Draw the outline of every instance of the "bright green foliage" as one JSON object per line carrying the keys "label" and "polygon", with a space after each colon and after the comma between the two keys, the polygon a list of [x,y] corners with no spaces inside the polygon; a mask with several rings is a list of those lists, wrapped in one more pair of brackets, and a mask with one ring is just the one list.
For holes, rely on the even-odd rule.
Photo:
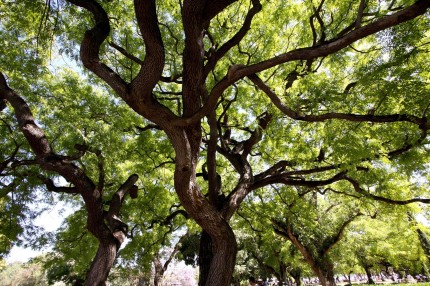
{"label": "bright green foliage", "polygon": [[9,265],[0,271],[0,284],[6,286],[22,285],[23,286],[45,286],[49,285],[44,274],[43,269],[40,263],[34,262],[30,262],[26,263],[14,263]]}
{"label": "bright green foliage", "polygon": [[338,247],[338,251],[342,254],[338,260],[340,271],[346,273],[351,271],[356,272],[362,272],[364,267],[369,267],[373,272],[386,271],[389,266],[394,268],[395,272],[405,271],[410,274],[425,273],[425,268],[428,262],[425,256],[415,229],[410,227],[410,223],[402,213],[393,213],[381,219],[361,219],[351,225],[350,229]]}
{"label": "bright green foliage", "polygon": [[[75,143],[91,146],[91,151],[79,159],[78,164],[94,181],[98,181],[102,171],[104,177],[106,202],[130,174],[136,173],[140,175],[138,199],[126,201],[121,219],[133,227],[134,237],[123,251],[125,263],[137,263],[148,269],[154,252],[158,251],[160,244],[169,244],[163,238],[169,228],[158,226],[169,213],[169,209],[176,201],[171,184],[173,156],[171,146],[167,144],[165,135],[155,130],[142,131],[147,124],[103,86],[97,86],[98,81],[92,77],[92,84],[84,84],[84,76],[70,59],[61,58],[55,47],[61,45],[59,52],[72,57],[77,54],[72,43],[68,48],[65,42],[60,43],[64,36],[50,35],[59,29],[76,29],[75,23],[64,21],[55,5],[48,11],[44,1],[22,1],[21,4],[1,4],[0,39],[0,65],[7,74],[9,83],[18,92],[24,95],[34,115],[42,125],[55,151],[65,155],[76,155]],[[83,277],[95,253],[96,242],[86,230],[86,213],[79,209],[68,218],[55,240],[46,238],[42,229],[33,224],[43,203],[52,203],[59,199],[72,203],[68,207],[80,209],[81,203],[76,197],[65,195],[59,197],[47,193],[42,181],[38,176],[42,172],[30,164],[18,163],[12,172],[1,176],[0,216],[1,220],[0,253],[6,255],[13,244],[21,244],[34,247],[47,246],[49,242],[55,242],[55,251],[62,254],[53,259],[50,264],[69,263],[75,272]],[[14,163],[34,159],[25,139],[18,131],[10,110],[3,110],[0,116],[0,136],[2,143],[0,158],[1,163],[12,158]],[[76,10],[68,6],[63,16]],[[14,20],[18,14],[25,14],[21,21]],[[77,40],[83,31],[75,31]],[[16,37],[23,39],[16,43]],[[154,227],[148,230],[152,221]]]}
{"label": "bright green foliage", "polygon": [[[282,267],[296,267],[309,272],[290,244],[278,239],[272,228],[273,219],[279,219],[294,226],[302,241],[318,259],[339,260],[339,269],[345,269],[354,263],[343,258],[346,252],[357,263],[356,249],[360,249],[366,261],[376,267],[382,250],[387,253],[386,262],[397,267],[417,268],[416,264],[403,262],[415,259],[424,262],[417,243],[407,254],[401,232],[416,243],[416,234],[406,227],[407,223],[401,215],[394,217],[400,224],[386,233],[372,233],[387,225],[375,220],[362,220],[348,230],[347,241],[358,245],[351,252],[343,246],[328,248],[343,223],[359,215],[375,216],[388,222],[394,210],[378,201],[395,203],[428,196],[429,145],[426,127],[407,120],[380,120],[379,116],[415,116],[426,121],[430,102],[428,54],[430,18],[426,15],[358,40],[339,51],[309,60],[291,60],[255,73],[291,112],[281,111],[249,74],[232,83],[219,97],[214,109],[216,128],[210,129],[209,113],[201,120],[202,140],[197,158],[197,183],[204,194],[210,193],[205,174],[208,163],[208,143],[214,137],[218,146],[215,165],[221,180],[221,193],[227,198],[243,180],[239,165],[245,162],[251,170],[250,190],[239,217],[234,217],[235,232],[245,251],[239,253],[239,261],[252,257],[252,267],[260,268],[263,263],[279,275]],[[95,24],[89,12],[65,1],[38,1],[2,1],[0,5],[0,71],[6,75],[9,86],[23,96],[58,154],[77,157],[76,144],[89,146],[88,152],[74,161],[94,182],[104,185],[103,201],[107,207],[113,194],[131,174],[139,174],[137,199],[125,199],[120,218],[129,226],[130,240],[120,252],[117,272],[132,268],[137,272],[149,273],[151,261],[162,245],[168,245],[185,226],[195,231],[197,227],[180,215],[167,222],[165,218],[182,207],[177,202],[174,186],[175,156],[171,137],[130,108],[100,79],[80,67],[79,44],[85,32]],[[0,259],[14,243],[38,246],[52,242],[58,255],[53,258],[61,267],[46,266],[55,274],[62,275],[64,269],[82,277],[96,250],[96,242],[86,229],[86,210],[78,197],[64,194],[60,197],[49,193],[41,177],[50,177],[63,186],[68,185],[56,174],[41,170],[32,162],[34,155],[18,127],[10,107],[0,112],[0,163],[6,162],[0,173]],[[364,19],[356,19],[361,1],[264,1],[242,41],[230,49],[208,72],[203,85],[209,91],[226,78],[234,65],[253,65],[294,50],[326,44],[355,29],[349,25],[355,21],[356,28],[373,23],[415,1],[366,1]],[[151,97],[180,117],[184,113],[183,84],[185,37],[181,11],[182,1],[156,1],[159,26],[165,50],[164,80],[155,84]],[[125,81],[130,82],[138,73],[147,52],[135,19],[133,1],[98,1],[108,13],[111,30],[100,51],[100,59]],[[239,31],[255,2],[240,0],[228,6],[210,21],[202,39],[205,55],[202,64],[209,64],[214,53]],[[53,203],[57,200],[67,201],[75,210],[53,238],[34,225],[34,219],[43,209],[42,205]],[[267,183],[257,176],[281,161],[282,166],[271,171],[284,175],[283,179]],[[240,154],[245,141],[255,135],[256,141],[239,163],[228,157],[228,150]],[[370,116],[369,120],[350,120],[355,116]],[[407,209],[419,213],[421,206],[416,204]],[[395,240],[400,242],[398,251],[391,251]],[[320,119],[323,115],[334,115],[332,119]],[[260,122],[270,115],[265,127]],[[199,100],[206,101],[205,94],[199,94]],[[396,213],[405,213],[406,209],[395,209]],[[338,114],[352,116],[347,120]],[[249,274],[239,268],[240,275]],[[258,245],[259,253],[252,252]]]}

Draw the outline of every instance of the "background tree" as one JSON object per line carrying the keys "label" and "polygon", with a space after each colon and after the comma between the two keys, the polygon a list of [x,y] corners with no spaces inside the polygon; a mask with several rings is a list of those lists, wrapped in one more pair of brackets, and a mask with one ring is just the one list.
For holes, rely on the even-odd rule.
{"label": "background tree", "polygon": [[[409,274],[414,276],[424,271],[428,264],[416,233],[413,227],[411,228],[406,215],[407,210],[402,208],[395,210],[392,209],[388,212],[378,214],[376,219],[370,220],[362,218],[351,224],[350,231],[345,235],[345,239],[340,242],[339,249],[344,255],[339,258],[338,262],[341,268],[347,269],[344,265],[359,265],[367,276],[368,283],[376,283],[375,277],[381,273],[384,275],[383,279],[391,281],[395,277],[388,271],[390,267],[398,274],[402,276]],[[362,272],[356,269],[357,273]],[[351,260],[355,262],[347,262]]]}
{"label": "background tree", "polygon": [[[109,107],[118,108],[120,101],[111,94],[113,90],[134,112],[128,109],[122,118],[130,117],[156,128],[174,151],[173,185],[184,209],[203,229],[200,245],[200,285],[228,285],[234,269],[237,246],[230,220],[246,197],[257,189],[271,186],[325,187],[332,192],[339,191],[330,187],[333,183],[345,184],[341,189],[345,196],[364,197],[399,204],[429,201],[420,197],[425,189],[414,184],[401,189],[390,181],[408,181],[413,174],[422,171],[427,160],[428,102],[428,66],[421,64],[426,58],[428,18],[425,14],[430,5],[429,1],[309,1],[305,2],[203,1],[162,2],[137,0],[124,3],[70,0],[61,8],[48,1],[42,10],[44,23],[37,31],[45,31],[72,57],[79,57],[86,69],[99,78],[87,75],[87,80],[100,87],[110,100]],[[34,167],[59,174],[71,184],[68,191],[77,189],[85,203],[88,218],[87,226],[100,242],[110,240],[107,244],[101,244],[99,259],[109,247],[109,262],[97,278],[98,284],[105,280],[119,242],[114,235],[126,236],[122,228],[119,234],[112,230],[119,211],[117,203],[111,204],[107,225],[103,215],[101,158],[97,148],[85,149],[87,156],[93,156],[93,174],[74,162],[69,162],[63,158],[81,138],[74,138],[73,145],[59,153],[52,150],[49,143],[54,142],[47,132],[47,138],[23,105],[21,94],[28,96],[38,84],[24,84],[28,88],[13,92],[20,87],[11,77],[8,84],[2,77],[0,84],[0,99],[12,105],[22,132],[31,148],[26,151],[37,163]],[[117,180],[112,186],[110,195],[127,193],[137,181],[132,172]],[[17,12],[27,11],[28,2],[8,11],[7,15],[17,19]],[[12,143],[2,162],[9,160],[17,146]],[[35,27],[27,17],[25,25]],[[4,184],[9,186],[13,179],[8,178]],[[43,66],[44,62],[38,62],[35,67]],[[142,144],[132,142],[139,149]]]}
{"label": "background tree", "polygon": [[[250,276],[266,278],[276,277],[280,285],[286,282],[292,282],[292,278],[297,285],[301,285],[303,276],[313,276],[312,272],[304,260],[303,257],[293,245],[275,233],[273,228],[267,228],[267,220],[270,220],[270,210],[252,203],[247,203],[241,207],[235,227],[241,231],[237,234],[239,244],[238,261],[236,267],[236,272],[242,273],[242,280],[247,280]],[[279,210],[283,208],[278,205],[272,208]]]}

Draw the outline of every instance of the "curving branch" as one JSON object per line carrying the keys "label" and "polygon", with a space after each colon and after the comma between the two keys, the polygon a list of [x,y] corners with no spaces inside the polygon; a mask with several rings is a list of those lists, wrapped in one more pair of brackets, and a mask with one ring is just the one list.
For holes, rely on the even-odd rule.
{"label": "curving branch", "polygon": [[328,254],[328,253],[341,239],[347,226],[351,224],[356,218],[363,215],[359,210],[356,214],[352,215],[339,226],[334,235],[326,237],[321,245],[322,246],[320,250],[321,255],[323,256]]}
{"label": "curving branch", "polygon": [[15,158],[19,150],[20,146],[18,145],[17,144],[14,150],[13,150],[11,155],[10,156],[10,157],[5,160],[1,162],[0,163],[0,175],[2,175],[4,171],[9,165],[9,164],[13,163],[16,159]]}
{"label": "curving branch", "polygon": [[[309,18],[313,37],[313,42],[312,46],[315,46],[324,42],[326,37],[325,30],[325,25],[323,20],[322,19],[320,14],[325,1],[326,0],[322,0],[318,7],[316,9],[314,6],[314,14]],[[314,19],[317,19],[318,22],[321,30],[321,34],[319,39],[318,41],[317,33],[314,22]]]}
{"label": "curving branch", "polygon": [[105,213],[105,217],[107,221],[113,236],[115,237],[118,250],[124,241],[127,235],[128,231],[128,227],[125,223],[120,220],[119,215],[125,196],[128,194],[133,198],[137,197],[137,192],[138,190],[135,184],[138,179],[138,175],[133,174],[125,181],[113,195],[110,202],[109,209],[107,213]]}
{"label": "curving branch", "polygon": [[367,4],[367,0],[360,0],[359,8],[358,9],[357,16],[355,22],[355,28],[357,28],[361,27],[362,23],[363,13],[364,15],[364,9],[365,9]]}
{"label": "curving branch", "polygon": [[286,171],[286,167],[293,167],[297,164],[291,161],[287,161],[283,160],[276,163],[264,171],[254,176],[254,182],[260,182],[272,178],[279,176],[290,177],[295,177],[304,175],[308,175],[315,174],[335,170],[341,167],[340,164],[324,166],[301,170],[296,170]]}
{"label": "curving branch", "polygon": [[242,25],[238,32],[230,39],[211,55],[208,62],[205,66],[204,76],[206,77],[215,67],[216,63],[229,51],[235,46],[239,44],[240,42],[245,36],[251,27],[252,20],[257,13],[261,11],[262,7],[261,3],[257,0],[252,0],[252,8],[248,12]]}
{"label": "curving branch", "polygon": [[304,48],[299,48],[282,54],[249,66],[239,65],[235,65],[230,68],[228,74],[214,86],[210,93],[206,102],[198,111],[184,119],[175,120],[174,124],[178,126],[182,126],[194,123],[198,121],[211,112],[216,105],[223,92],[237,81],[244,78],[258,73],[284,63],[300,60],[310,60],[331,55],[349,46],[353,43],[368,36],[402,23],[406,22],[426,13],[430,5],[430,1],[424,0],[419,0],[411,5],[390,15],[378,19],[373,22],[345,33],[333,39],[324,42],[318,45]]}
{"label": "curving branch", "polygon": [[230,5],[235,2],[237,2],[237,0],[211,0],[207,1],[203,1],[201,2],[206,2],[202,12],[202,15],[204,26],[208,26],[210,21],[217,15]]}
{"label": "curving branch", "polygon": [[409,122],[418,125],[421,129],[426,130],[430,129],[430,123],[426,117],[418,117],[413,115],[403,114],[379,115],[369,114],[363,115],[357,114],[341,113],[331,112],[318,115],[309,115],[298,112],[292,109],[282,102],[280,98],[256,75],[251,75],[247,77],[265,93],[266,93],[276,107],[290,118],[297,120],[309,122],[321,122],[333,119],[339,119],[354,122],[369,122],[378,123],[401,122]]}
{"label": "curving branch", "polygon": [[137,22],[145,44],[146,55],[144,61],[142,62],[140,71],[136,77],[131,83],[132,91],[140,97],[144,97],[150,99],[152,94],[152,90],[160,79],[164,68],[165,54],[164,47],[158,23],[155,0],[134,0],[134,4]]}
{"label": "curving branch", "polygon": [[42,129],[36,124],[32,114],[29,107],[25,101],[13,90],[8,86],[4,75],[0,72],[0,99],[4,101],[8,101],[12,106],[14,108],[16,117],[18,121],[19,126],[22,132],[26,138],[31,147],[39,158],[45,158],[53,154],[51,147]]}
{"label": "curving branch", "polygon": [[361,188],[359,182],[350,177],[344,175],[344,179],[351,183],[351,184],[356,192],[365,197],[370,198],[377,201],[381,201],[389,204],[400,205],[405,205],[418,202],[429,204],[430,203],[430,199],[428,198],[420,198],[420,197],[404,200],[397,200],[384,197],[372,194]]}
{"label": "curving branch", "polygon": [[80,192],[78,188],[74,187],[70,187],[56,186],[53,181],[52,179],[46,178],[42,176],[40,176],[40,178],[46,186],[48,190],[48,191],[53,192],[60,193],[75,194],[79,194]]}
{"label": "curving branch", "polygon": [[109,45],[126,57],[136,63],[140,65],[143,65],[144,61],[130,53],[124,48],[113,42],[109,42]]}
{"label": "curving branch", "polygon": [[[239,173],[240,177],[238,182],[234,189],[230,192],[225,201],[222,211],[224,218],[229,219],[240,206],[241,203],[248,193],[252,191],[252,185],[253,179],[252,168],[247,159],[253,147],[261,141],[262,137],[262,131],[267,128],[272,117],[270,113],[265,112],[258,117],[258,126],[255,130],[251,131],[251,135],[248,139],[241,142],[235,142],[235,147],[232,149],[226,144],[218,148],[218,152],[227,158],[237,171]],[[226,138],[223,138],[223,141],[230,141]]]}
{"label": "curving branch", "polygon": [[259,179],[255,178],[251,188],[254,190],[268,185],[275,184],[282,184],[290,186],[295,186],[316,187],[323,186],[331,184],[335,182],[340,181],[345,179],[346,171],[342,171],[328,179],[322,180],[307,180],[296,176],[292,176],[288,174],[280,174],[267,177]]}
{"label": "curving branch", "polygon": [[[184,217],[187,221],[189,219],[189,215],[185,210],[181,209],[177,209],[169,214],[168,216],[163,219],[156,219],[152,220],[150,224],[147,228],[148,230],[154,228],[155,224],[158,224],[162,226],[172,226],[173,221],[176,217],[180,215]],[[173,205],[171,208],[172,209]]]}
{"label": "curving branch", "polygon": [[273,67],[280,64],[297,60],[309,60],[330,55],[348,46],[356,41],[383,30],[408,21],[426,13],[430,6],[430,2],[426,0],[419,0],[408,7],[401,10],[395,13],[381,18],[369,24],[356,29],[340,37],[328,40],[321,44],[314,47],[299,48],[264,61],[239,69],[232,75],[232,79],[237,80]]}
{"label": "curving branch", "polygon": [[96,23],[92,29],[86,31],[80,47],[80,56],[84,66],[102,79],[118,93],[122,97],[126,97],[128,90],[127,83],[116,73],[109,67],[101,61],[99,55],[101,46],[108,36],[110,32],[110,28],[109,19],[107,14],[100,4],[93,0],[66,0],[70,3],[83,8],[92,13]]}

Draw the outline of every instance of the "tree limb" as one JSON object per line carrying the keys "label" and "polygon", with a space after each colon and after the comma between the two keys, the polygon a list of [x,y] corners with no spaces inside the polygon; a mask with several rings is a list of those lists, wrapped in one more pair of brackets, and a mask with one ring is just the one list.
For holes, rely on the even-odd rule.
{"label": "tree limb", "polygon": [[281,64],[298,60],[311,60],[320,57],[324,57],[337,52],[359,40],[383,30],[408,21],[424,14],[430,6],[430,1],[424,0],[418,0],[417,2],[395,13],[381,18],[371,23],[346,33],[339,37],[327,41],[317,46],[296,49],[271,58],[255,64],[247,66],[240,66],[228,73],[222,80],[217,83],[211,91],[205,104],[196,112],[186,118],[175,120],[174,125],[181,126],[191,124],[198,121],[211,112],[222,94],[226,89],[239,80]]}
{"label": "tree limb", "polygon": [[345,120],[353,122],[372,122],[377,123],[400,122],[409,122],[417,125],[424,130],[430,129],[430,124],[425,116],[421,118],[413,115],[403,114],[380,115],[366,114],[366,115],[342,113],[331,112],[319,115],[306,115],[300,112],[295,111],[282,102],[280,98],[256,75],[251,75],[247,77],[264,92],[266,93],[276,107],[290,118],[297,120],[309,122],[321,122],[333,119]]}
{"label": "tree limb", "polygon": [[118,93],[121,97],[125,97],[128,93],[127,83],[116,73],[109,67],[100,61],[99,52],[100,54],[100,48],[102,44],[109,35],[110,29],[109,19],[107,14],[100,4],[93,0],[66,0],[70,3],[83,8],[92,13],[96,23],[94,27],[90,30],[87,30],[81,43],[80,51],[80,55],[83,65],[102,79]]}
{"label": "tree limb", "polygon": [[141,68],[138,74],[131,84],[133,92],[139,95],[139,97],[144,97],[149,99],[151,97],[152,91],[156,84],[160,79],[163,71],[165,58],[165,53],[157,18],[155,0],[134,0],[134,4],[137,22],[145,44],[145,49],[146,53],[145,58],[141,65]]}
{"label": "tree limb", "polygon": [[419,197],[406,200],[397,200],[384,197],[376,195],[374,195],[366,191],[362,188],[360,186],[358,182],[350,177],[344,175],[344,179],[351,183],[351,184],[356,192],[364,196],[372,199],[377,201],[381,201],[389,204],[398,205],[405,205],[413,203],[418,202],[429,204],[430,203],[430,199],[426,198],[421,198]]}
{"label": "tree limb", "polygon": [[[250,29],[252,20],[255,15],[263,8],[259,0],[252,0],[252,8],[248,12],[245,18],[244,22],[238,32],[230,39],[211,55],[208,62],[205,67],[204,75],[207,76],[211,70],[213,70],[217,62],[233,47],[239,44],[244,37]],[[219,1],[214,1],[217,2]]]}

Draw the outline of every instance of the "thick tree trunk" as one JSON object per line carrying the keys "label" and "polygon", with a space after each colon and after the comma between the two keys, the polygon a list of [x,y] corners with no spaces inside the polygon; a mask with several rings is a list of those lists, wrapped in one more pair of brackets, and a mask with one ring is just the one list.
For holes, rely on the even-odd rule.
{"label": "thick tree trunk", "polygon": [[332,286],[336,285],[336,282],[334,276],[334,272],[333,265],[331,262],[327,261],[322,262],[311,261],[307,261],[311,267],[311,268],[320,281],[321,286]]}
{"label": "thick tree trunk", "polygon": [[96,255],[92,262],[91,266],[87,273],[86,277],[85,286],[105,286],[108,275],[116,257],[117,251],[117,242],[113,239],[109,242],[100,242]]}
{"label": "thick tree trunk", "polygon": [[210,236],[204,231],[202,231],[201,236],[199,250],[199,286],[204,286],[207,280],[208,274],[209,276],[210,265],[213,257],[212,248],[212,242]]}
{"label": "thick tree trunk", "polygon": [[202,237],[200,242],[199,259],[200,267],[199,286],[221,286],[230,285],[231,280],[234,269],[237,251],[237,243],[233,231],[228,226],[228,231],[224,232],[222,236],[217,237],[216,242],[205,232],[202,233]]}
{"label": "thick tree trunk", "polygon": [[207,249],[211,248],[212,254],[211,259],[208,258],[205,263],[208,270],[204,270],[203,276],[199,284],[209,286],[225,286],[230,284],[235,264],[237,249],[237,243],[233,232],[228,222],[214,204],[209,202],[198,186],[196,180],[196,169],[200,150],[201,136],[201,131],[200,124],[196,124],[193,128],[188,127],[183,130],[176,128],[169,135],[172,141],[176,154],[175,179],[175,188],[181,203],[187,212],[202,228],[211,239],[206,241],[212,245],[205,246],[201,246]]}
{"label": "thick tree trunk", "polygon": [[336,280],[334,274],[334,266],[332,262],[331,261],[327,261],[325,264],[325,274],[328,284],[326,284],[332,286],[336,285]]}

